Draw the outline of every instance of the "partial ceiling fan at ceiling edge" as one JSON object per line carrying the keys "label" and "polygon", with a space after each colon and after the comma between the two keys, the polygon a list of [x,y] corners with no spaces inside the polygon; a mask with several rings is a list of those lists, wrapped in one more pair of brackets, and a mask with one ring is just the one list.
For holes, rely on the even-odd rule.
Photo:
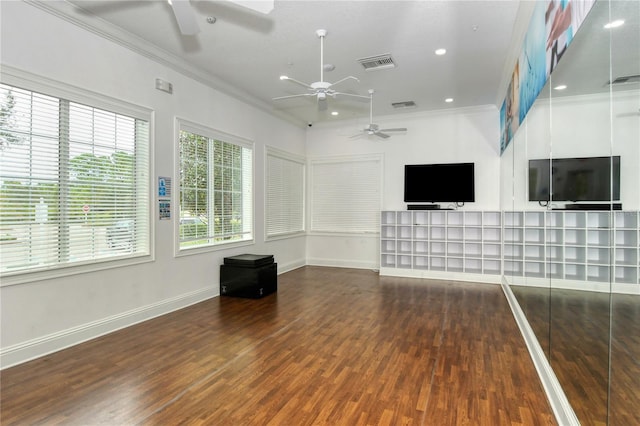
{"label": "partial ceiling fan at ceiling edge", "polygon": [[370,109],[369,124],[361,132],[354,135],[350,136],[350,138],[354,138],[359,137],[363,135],[374,135],[381,138],[386,139],[391,136],[386,133],[399,132],[406,132],[408,128],[392,128],[380,129],[378,125],[373,123],[373,96],[374,90],[369,88]]}
{"label": "partial ceiling fan at ceiling edge", "polygon": [[370,97],[359,95],[335,91],[332,87],[348,80],[354,80],[359,82],[359,79],[353,76],[346,77],[333,83],[324,81],[324,37],[326,37],[327,31],[323,29],[318,29],[315,34],[320,38],[320,81],[314,82],[310,84],[295,79],[285,75],[280,76],[280,80],[289,81],[305,88],[310,92],[306,93],[272,98],[275,101],[303,97],[316,97],[319,111],[323,111],[327,109],[327,97],[335,98],[340,96],[362,101],[370,101]]}
{"label": "partial ceiling fan at ceiling edge", "polygon": [[[200,29],[196,17],[196,15],[189,0],[167,0],[171,6],[182,35],[191,36],[199,33]],[[274,6],[274,0],[254,0],[250,1],[242,0],[225,0],[230,2],[255,11],[260,13],[267,14],[273,10]]]}

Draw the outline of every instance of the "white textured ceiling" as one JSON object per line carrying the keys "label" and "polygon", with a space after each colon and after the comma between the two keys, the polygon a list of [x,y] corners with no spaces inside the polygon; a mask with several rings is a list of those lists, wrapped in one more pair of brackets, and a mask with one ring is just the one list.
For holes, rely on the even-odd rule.
{"label": "white textured ceiling", "polygon": [[[75,6],[65,8],[75,19],[112,24],[170,53],[172,58],[190,65],[261,101],[269,107],[290,115],[301,122],[335,120],[328,113],[334,110],[340,113],[337,120],[369,115],[368,104],[348,100],[330,101],[329,111],[318,113],[315,100],[307,98],[274,102],[271,98],[305,92],[304,88],[278,79],[283,74],[308,83],[320,81],[320,42],[315,33],[317,29],[326,29],[324,63],[336,65],[334,71],[325,73],[323,80],[333,82],[350,75],[356,76],[361,82],[350,81],[337,87],[346,92],[367,95],[368,89],[375,89],[374,116],[394,113],[391,102],[414,101],[418,106],[410,111],[432,110],[494,104],[499,97],[500,83],[508,53],[519,4],[515,1],[275,1],[275,8],[269,15],[263,15],[228,2],[191,0],[192,5],[198,17],[201,30],[196,36],[181,36],[170,6],[166,0],[132,1],[69,0]],[[395,69],[366,72],[356,59],[390,52],[397,65]],[[437,57],[433,52],[438,48],[447,48],[447,55]],[[216,24],[206,24],[206,16],[216,17]],[[455,98],[451,104],[443,101],[448,97]]]}

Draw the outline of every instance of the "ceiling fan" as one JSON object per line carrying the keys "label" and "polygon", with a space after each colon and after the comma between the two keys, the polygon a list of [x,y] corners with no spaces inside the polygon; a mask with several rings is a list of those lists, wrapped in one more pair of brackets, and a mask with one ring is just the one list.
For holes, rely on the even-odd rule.
{"label": "ceiling fan", "polygon": [[373,123],[373,96],[374,90],[369,88],[370,102],[370,118],[368,126],[362,129],[361,133],[352,136],[349,138],[355,138],[361,136],[362,134],[369,135],[374,135],[381,138],[386,139],[390,137],[386,132],[406,132],[408,128],[394,128],[380,129],[378,125]]}
{"label": "ceiling fan", "polygon": [[[190,3],[190,0],[167,0],[172,8],[179,27],[182,34],[190,36],[197,34],[200,30],[196,17],[196,15]],[[232,3],[239,5],[264,14],[270,13],[274,7],[274,0],[226,0]]]}
{"label": "ceiling fan", "polygon": [[357,100],[369,100],[369,97],[365,96],[335,91],[333,87],[347,80],[354,80],[359,81],[355,76],[349,76],[332,83],[324,81],[324,72],[325,68],[324,61],[324,39],[327,35],[327,31],[323,29],[318,29],[315,34],[320,38],[320,81],[314,82],[310,84],[294,79],[285,75],[280,76],[280,80],[287,81],[297,84],[307,89],[309,93],[277,97],[273,98],[274,101],[302,97],[316,97],[319,111],[323,111],[327,109],[327,97],[335,98],[337,96],[350,97]]}

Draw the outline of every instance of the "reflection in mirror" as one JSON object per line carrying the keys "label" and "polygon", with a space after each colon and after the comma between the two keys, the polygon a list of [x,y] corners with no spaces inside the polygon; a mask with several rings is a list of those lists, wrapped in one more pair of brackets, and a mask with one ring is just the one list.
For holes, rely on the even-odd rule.
{"label": "reflection in mirror", "polygon": [[[611,29],[611,81],[618,82],[610,85],[612,93],[612,148],[614,153],[624,155],[626,167],[621,170],[621,181],[628,183],[623,188],[624,211],[614,212],[614,225],[613,280],[611,300],[611,320],[609,425],[640,424],[640,271],[638,267],[640,261],[638,228],[640,224],[638,212],[640,206],[640,49],[638,45],[640,38],[640,2],[636,1],[611,2],[611,20],[625,20],[622,26]],[[629,76],[637,76],[634,84]]]}

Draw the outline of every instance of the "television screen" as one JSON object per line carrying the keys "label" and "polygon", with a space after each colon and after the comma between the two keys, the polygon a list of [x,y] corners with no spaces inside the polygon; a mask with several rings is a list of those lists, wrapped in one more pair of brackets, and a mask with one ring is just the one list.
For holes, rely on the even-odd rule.
{"label": "television screen", "polygon": [[551,160],[547,159],[529,160],[529,201],[620,201],[620,156],[613,157],[559,158]]}
{"label": "television screen", "polygon": [[404,202],[475,202],[474,167],[474,163],[451,163],[449,164],[437,164],[405,165],[404,196]]}

